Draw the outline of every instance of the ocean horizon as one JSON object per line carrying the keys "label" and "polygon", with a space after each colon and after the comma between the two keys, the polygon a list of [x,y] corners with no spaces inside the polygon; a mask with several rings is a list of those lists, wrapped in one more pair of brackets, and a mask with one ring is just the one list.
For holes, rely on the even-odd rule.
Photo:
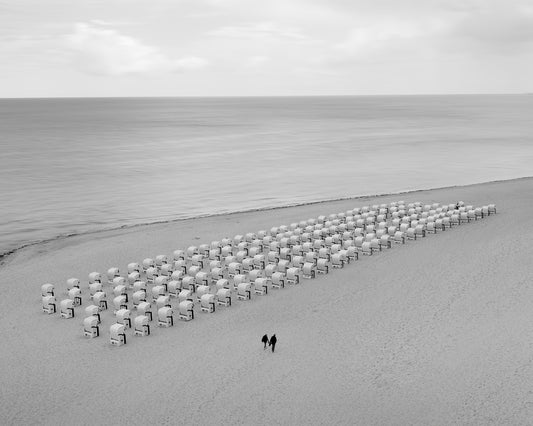
{"label": "ocean horizon", "polygon": [[85,98],[0,99],[0,176],[4,184],[1,193],[0,256],[27,245],[69,235],[150,223],[340,199],[511,179],[532,175],[533,145],[533,97],[528,95],[386,95],[380,96],[345,96],[189,98]]}

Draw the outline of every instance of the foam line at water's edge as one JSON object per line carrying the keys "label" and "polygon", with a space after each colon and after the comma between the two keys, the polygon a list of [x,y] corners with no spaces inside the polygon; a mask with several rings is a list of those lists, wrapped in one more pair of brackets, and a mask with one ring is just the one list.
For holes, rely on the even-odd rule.
{"label": "foam line at water's edge", "polygon": [[182,221],[195,219],[230,215],[235,214],[275,210],[287,208],[304,206],[341,201],[353,200],[357,200],[365,198],[373,198],[391,196],[397,196],[419,192],[469,187],[470,186],[481,185],[493,183],[515,181],[529,179],[533,179],[533,175],[501,180],[488,181],[463,185],[455,185],[442,187],[426,188],[387,193],[362,195],[321,200],[277,206],[233,211],[228,212],[199,215],[175,219],[157,221],[118,226],[102,229],[76,233],[72,233],[60,235],[50,238],[27,243],[6,252],[0,254],[0,266],[6,263],[9,257],[19,251],[26,248],[64,239],[71,237],[103,233],[123,229],[131,229],[137,227],[161,224],[168,224]]}

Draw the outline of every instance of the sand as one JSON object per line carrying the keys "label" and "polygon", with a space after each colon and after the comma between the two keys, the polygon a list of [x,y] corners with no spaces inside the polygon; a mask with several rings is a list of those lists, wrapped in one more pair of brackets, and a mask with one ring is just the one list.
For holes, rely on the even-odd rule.
{"label": "sand", "polygon": [[[533,178],[326,203],[173,222],[72,237],[23,249],[8,258],[0,268],[3,296],[1,300],[0,424],[217,424],[270,425],[337,424],[386,425],[495,424],[530,424],[533,420],[533,278],[531,241],[533,237]],[[64,297],[66,278],[79,277],[87,295],[87,273],[117,266],[125,271],[127,263],[223,238],[367,205],[401,199],[425,203],[463,201],[478,206],[496,202],[499,214],[370,256],[316,279],[217,309],[214,314],[200,313],[190,322],[179,321],[170,329],[155,328],[149,337],[129,337],[127,345],[119,347],[109,345],[108,332],[112,312],[105,312],[102,336],[93,340],[82,336],[83,308],[89,304],[86,297],[74,320],[41,313],[40,285],[47,282],[55,283],[59,301]],[[275,354],[264,350],[260,339],[264,333],[276,333],[278,341]]]}

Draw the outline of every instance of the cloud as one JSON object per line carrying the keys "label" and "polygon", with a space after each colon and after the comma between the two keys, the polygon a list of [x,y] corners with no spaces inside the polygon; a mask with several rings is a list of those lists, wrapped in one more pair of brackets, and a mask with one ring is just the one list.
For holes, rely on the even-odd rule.
{"label": "cloud", "polygon": [[297,29],[293,28],[283,28],[272,22],[262,22],[258,23],[232,26],[225,26],[209,32],[207,34],[211,36],[233,38],[246,38],[244,39],[257,38],[266,39],[271,38],[301,40],[307,39],[308,38]]}
{"label": "cloud", "polygon": [[139,74],[147,73],[176,72],[204,68],[208,63],[207,59],[196,57],[186,57],[178,59],[170,59],[155,47],[147,45],[136,39],[122,34],[106,25],[98,24],[94,21],[91,23],[77,23],[73,32],[66,37],[66,41],[70,50],[74,55],[73,59],[78,67],[85,72],[96,74],[107,75]]}

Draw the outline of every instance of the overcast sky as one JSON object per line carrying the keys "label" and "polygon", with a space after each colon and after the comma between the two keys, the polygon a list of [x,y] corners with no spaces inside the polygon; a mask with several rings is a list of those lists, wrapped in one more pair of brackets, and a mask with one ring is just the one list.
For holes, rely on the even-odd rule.
{"label": "overcast sky", "polygon": [[0,0],[0,97],[103,96],[338,95],[454,93],[533,93],[533,0],[165,0]]}

